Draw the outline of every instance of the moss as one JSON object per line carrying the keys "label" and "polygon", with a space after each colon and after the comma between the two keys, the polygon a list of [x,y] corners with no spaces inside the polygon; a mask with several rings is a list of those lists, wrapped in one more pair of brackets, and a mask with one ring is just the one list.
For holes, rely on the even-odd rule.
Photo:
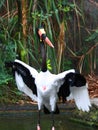
{"label": "moss", "polygon": [[72,113],[72,118],[71,116],[70,120],[74,120],[73,121],[88,125],[96,127],[98,127],[98,108],[97,107],[93,105],[90,112],[88,113],[89,112],[84,112],[76,110]]}

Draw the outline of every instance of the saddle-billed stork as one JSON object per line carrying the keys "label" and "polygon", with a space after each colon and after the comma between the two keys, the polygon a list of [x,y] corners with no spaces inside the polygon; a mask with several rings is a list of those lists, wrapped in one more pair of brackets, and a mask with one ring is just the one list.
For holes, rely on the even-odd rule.
{"label": "saddle-billed stork", "polygon": [[47,44],[54,48],[53,44],[51,42],[46,35],[44,28],[39,28],[38,31],[37,30],[40,40],[41,47],[42,61],[42,68],[40,72],[38,74],[38,71],[25,63],[17,59],[13,62],[9,62],[8,61],[7,66],[12,68],[12,70],[14,73],[17,86],[19,90],[23,92],[27,95],[33,100],[37,101],[38,105],[38,109],[39,113],[38,119],[37,130],[40,130],[40,112],[43,106],[43,108],[45,113],[51,113],[52,117],[52,130],[55,130],[54,123],[54,114],[58,114],[59,113],[59,109],[57,105],[57,101],[58,97],[62,96],[63,99],[67,99],[65,98],[71,95],[71,96],[75,101],[76,105],[79,110],[86,111],[88,112],[90,109],[91,105],[89,97],[87,88],[87,84],[86,80],[83,75],[79,74],[81,73],[76,73],[74,69],[71,69],[58,74],[53,74],[47,70],[46,57],[45,43],[49,43]]}

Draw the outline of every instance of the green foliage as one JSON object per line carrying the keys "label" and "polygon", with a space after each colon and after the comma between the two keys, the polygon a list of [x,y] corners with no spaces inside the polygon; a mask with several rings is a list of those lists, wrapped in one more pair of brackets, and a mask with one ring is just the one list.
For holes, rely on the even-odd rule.
{"label": "green foliage", "polygon": [[73,68],[72,65],[72,61],[67,59],[64,61],[64,65],[62,66],[64,66],[64,70],[68,70],[72,68]]}
{"label": "green foliage", "polygon": [[4,34],[0,34],[0,37],[2,37],[0,40],[1,40],[0,47],[0,85],[5,84],[7,84],[9,80],[11,80],[12,78],[9,74],[8,76],[5,66],[5,62],[9,61],[10,60],[14,60],[16,56],[15,50],[15,46],[13,41],[11,39],[8,43],[8,40],[2,35]]}
{"label": "green foliage", "polygon": [[7,84],[3,84],[1,88],[0,86],[0,103],[4,103],[2,104],[6,103],[4,104],[11,103],[15,103],[22,99],[23,97],[22,93],[19,91],[18,91],[16,87],[14,87],[12,82],[11,81],[9,85],[9,83]]}
{"label": "green foliage", "polygon": [[97,29],[90,35],[89,36],[86,40],[88,42],[95,41],[93,42],[98,42],[98,29]]}
{"label": "green foliage", "polygon": [[1,71],[0,76],[0,86],[6,84],[8,84],[9,81],[12,80],[12,77],[8,75],[8,74]]}
{"label": "green foliage", "polygon": [[49,58],[47,61],[47,66],[48,70],[52,70],[51,62]]}

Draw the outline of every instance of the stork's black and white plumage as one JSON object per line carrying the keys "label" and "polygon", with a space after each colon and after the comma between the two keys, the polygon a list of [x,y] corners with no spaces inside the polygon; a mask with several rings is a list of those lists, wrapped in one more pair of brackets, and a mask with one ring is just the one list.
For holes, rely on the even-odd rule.
{"label": "stork's black and white plumage", "polygon": [[46,59],[45,45],[44,44],[46,41],[52,48],[53,46],[52,44],[46,36],[45,33],[44,29],[39,29],[38,32],[38,34],[40,38],[41,47],[42,59],[42,68],[40,73],[35,69],[33,68],[21,61],[16,59],[14,62],[11,62],[7,63],[7,66],[12,67],[12,69],[14,73],[17,86],[19,90],[23,92],[27,95],[33,100],[38,102],[39,117],[38,122],[37,130],[40,130],[40,111],[42,108],[43,106],[45,114],[46,113],[52,113],[53,124],[52,125],[52,130],[54,130],[54,113],[59,113],[59,110],[57,106],[57,101],[58,97],[62,96],[64,100],[65,99],[69,96],[75,100],[76,105],[79,110],[86,111],[88,112],[90,110],[90,106],[91,106],[87,88],[87,83],[85,77],[80,74],[75,72],[75,70],[73,69],[65,71],[56,75],[51,73],[47,70]]}

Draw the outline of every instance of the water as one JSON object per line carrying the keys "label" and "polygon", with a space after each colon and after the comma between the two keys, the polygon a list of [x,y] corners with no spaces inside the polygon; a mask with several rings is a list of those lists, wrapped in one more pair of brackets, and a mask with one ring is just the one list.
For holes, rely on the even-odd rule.
{"label": "water", "polygon": [[[37,118],[36,119],[37,115],[37,113],[36,112],[32,113],[33,112],[25,113],[24,114],[20,112],[21,113],[6,114],[5,112],[5,116],[1,117],[3,116],[0,116],[0,130],[36,130]],[[97,130],[98,128],[89,127],[78,123],[73,122],[68,120],[68,115],[67,115],[63,113],[59,114],[61,115],[55,115],[55,122],[56,130]],[[41,117],[41,130],[51,130],[51,117],[50,115],[46,115],[42,114]]]}

